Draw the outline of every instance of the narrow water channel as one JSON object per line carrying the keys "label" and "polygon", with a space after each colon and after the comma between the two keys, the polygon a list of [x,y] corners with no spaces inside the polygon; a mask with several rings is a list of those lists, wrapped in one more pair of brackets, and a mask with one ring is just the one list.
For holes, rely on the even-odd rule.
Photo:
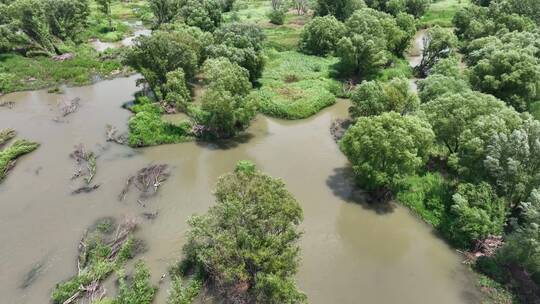
{"label": "narrow water channel", "polygon": [[[120,107],[123,103],[132,100],[136,76],[101,82],[91,86],[67,89],[64,95],[49,94],[45,91],[20,92],[1,97],[0,101],[15,101],[14,109],[0,108],[0,128],[15,128],[21,137],[42,143],[38,150],[22,158],[0,188],[0,292],[3,303],[47,303],[54,284],[76,274],[77,245],[84,230],[98,218],[106,216],[139,216],[144,212],[159,211],[155,220],[143,220],[138,236],[146,241],[148,249],[141,256],[151,268],[153,282],[157,285],[162,274],[180,257],[187,227],[186,220],[192,214],[205,212],[214,201],[211,192],[218,176],[232,170],[237,160],[250,159],[270,175],[282,178],[304,208],[302,248],[302,264],[297,277],[301,288],[307,293],[310,303],[356,303],[401,304],[436,303],[441,304],[478,303],[478,296],[469,273],[461,264],[458,255],[434,234],[432,230],[401,207],[379,210],[363,203],[362,193],[351,182],[347,161],[328,132],[333,119],[347,116],[347,101],[341,101],[312,118],[294,122],[285,121],[259,116],[245,135],[237,140],[220,144],[188,143],[155,147],[136,150],[105,141],[105,125],[112,124],[124,132],[130,113]],[[154,199],[147,201],[144,208],[131,196],[121,203],[117,198],[128,176],[149,163],[165,163],[172,166],[172,175]],[[71,195],[77,184],[70,180],[74,169],[73,160],[68,157],[74,146],[81,143],[98,153],[96,182],[102,184],[98,190],[89,194]],[[79,111],[58,122],[53,119],[59,115],[57,105],[61,99],[81,98]],[[20,287],[26,274],[36,268],[36,279],[26,288]],[[163,283],[155,303],[165,303],[167,284]]]}

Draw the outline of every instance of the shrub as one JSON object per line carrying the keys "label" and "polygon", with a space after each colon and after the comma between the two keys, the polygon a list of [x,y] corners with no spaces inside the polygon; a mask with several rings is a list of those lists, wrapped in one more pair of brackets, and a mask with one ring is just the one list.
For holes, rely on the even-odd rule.
{"label": "shrub", "polygon": [[304,52],[309,54],[323,56],[332,53],[335,49],[338,42],[345,33],[345,26],[333,16],[326,16],[322,17],[316,17],[306,24],[302,32],[300,48]]}
{"label": "shrub", "polygon": [[285,11],[284,11],[280,9],[273,9],[268,13],[268,17],[269,17],[271,23],[277,25],[283,25],[285,21],[286,14]]}
{"label": "shrub", "polygon": [[504,199],[499,198],[490,185],[486,183],[481,183],[477,185],[469,184],[462,184],[458,185],[456,193],[452,196],[452,203],[450,213],[449,225],[446,232],[450,239],[457,245],[463,248],[469,248],[474,240],[481,240],[491,235],[499,235],[503,232],[503,228],[506,218],[507,205]]}

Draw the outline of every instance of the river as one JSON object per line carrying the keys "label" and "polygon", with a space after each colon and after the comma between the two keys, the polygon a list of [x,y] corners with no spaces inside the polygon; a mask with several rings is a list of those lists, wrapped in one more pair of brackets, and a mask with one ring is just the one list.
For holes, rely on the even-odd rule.
{"label": "river", "polygon": [[[341,101],[309,119],[291,122],[259,116],[243,137],[219,144],[189,143],[137,149],[105,142],[105,125],[115,124],[121,132],[126,131],[129,113],[120,106],[134,98],[136,76],[100,82],[90,86],[66,89],[63,95],[48,94],[46,90],[14,93],[0,98],[0,102],[9,100],[15,102],[14,108],[0,108],[0,128],[16,128],[19,137],[41,142],[41,148],[23,157],[0,187],[0,292],[4,303],[47,303],[54,284],[76,274],[77,245],[84,230],[100,217],[140,216],[144,212],[159,211],[155,220],[143,220],[137,235],[146,242],[148,250],[140,256],[149,265],[155,285],[170,266],[180,258],[189,215],[206,211],[214,202],[211,192],[218,176],[232,170],[239,159],[253,160],[259,168],[273,176],[282,178],[304,209],[303,236],[301,241],[302,263],[297,278],[301,289],[307,293],[310,303],[354,303],[403,304],[433,303],[446,304],[479,302],[470,272],[460,262],[460,257],[434,234],[432,229],[412,215],[403,207],[373,208],[363,202],[363,193],[352,184],[347,161],[328,132],[333,119],[347,116],[347,101]],[[161,187],[158,195],[141,206],[133,196],[120,203],[117,198],[128,176],[150,163],[166,163],[173,167],[171,178]],[[71,180],[75,165],[69,155],[75,145],[82,143],[98,154],[96,182],[102,186],[91,194],[70,195],[79,184]],[[58,122],[53,120],[59,115],[57,105],[61,99],[81,98],[79,111]],[[26,274],[34,268],[37,274],[34,281],[26,288],[20,287]],[[165,303],[168,284],[163,282],[155,303]]]}

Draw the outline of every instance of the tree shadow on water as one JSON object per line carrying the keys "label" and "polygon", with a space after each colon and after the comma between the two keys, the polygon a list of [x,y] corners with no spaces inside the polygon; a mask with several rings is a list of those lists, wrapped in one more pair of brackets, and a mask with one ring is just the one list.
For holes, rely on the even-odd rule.
{"label": "tree shadow on water", "polygon": [[247,143],[256,136],[250,133],[242,133],[230,139],[220,139],[212,141],[206,141],[200,140],[195,143],[199,146],[211,150],[228,150],[236,148],[241,145]]}
{"label": "tree shadow on water", "polygon": [[332,191],[334,195],[347,202],[361,205],[364,209],[373,211],[376,213],[382,215],[394,212],[395,206],[391,201],[384,201],[376,200],[370,192],[360,189],[355,182],[353,172],[351,167],[344,167],[342,168],[334,168],[334,173],[327,178],[326,183]]}

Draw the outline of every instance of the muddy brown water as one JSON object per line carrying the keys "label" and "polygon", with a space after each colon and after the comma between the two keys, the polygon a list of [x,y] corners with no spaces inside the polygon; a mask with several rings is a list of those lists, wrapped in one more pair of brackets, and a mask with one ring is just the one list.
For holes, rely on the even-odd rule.
{"label": "muddy brown water", "polygon": [[[205,212],[214,202],[211,192],[218,176],[232,170],[237,160],[252,160],[263,170],[273,176],[282,178],[304,209],[302,248],[302,263],[297,277],[300,288],[307,293],[310,303],[435,303],[446,304],[479,302],[470,274],[460,262],[460,257],[433,233],[432,229],[410,214],[405,208],[377,209],[363,203],[363,193],[352,184],[347,162],[330,135],[329,127],[333,119],[346,116],[348,104],[344,100],[309,119],[292,122],[259,116],[245,135],[237,140],[218,144],[188,143],[140,149],[134,149],[105,142],[105,125],[114,124],[123,132],[130,114],[120,106],[131,100],[136,89],[134,77],[101,82],[91,86],[66,89],[64,95],[49,94],[45,91],[19,92],[2,97],[0,101],[10,100],[16,103],[13,109],[0,108],[0,128],[16,128],[19,137],[39,141],[42,145],[37,151],[22,158],[0,188],[0,292],[3,303],[48,303],[53,285],[76,274],[77,245],[84,230],[98,218],[108,216],[139,216],[144,212],[159,211],[158,217],[151,221],[143,220],[137,235],[146,241],[148,250],[140,256],[150,267],[154,283],[161,287],[155,303],[165,303],[168,286],[166,282],[159,284],[159,279],[180,256],[187,226],[186,221],[191,214]],[[121,203],[117,198],[128,176],[149,163],[165,163],[172,166],[172,176],[153,199],[146,201],[144,207],[137,203],[134,194]],[[73,196],[69,193],[80,184],[69,180],[75,168],[69,155],[75,145],[83,143],[98,154],[98,170],[95,180],[102,187],[92,193]],[[52,121],[59,115],[57,105],[63,98],[68,98],[81,97],[81,106],[78,112],[66,117],[64,122]],[[34,268],[37,275],[28,287],[22,288],[24,277]]]}

